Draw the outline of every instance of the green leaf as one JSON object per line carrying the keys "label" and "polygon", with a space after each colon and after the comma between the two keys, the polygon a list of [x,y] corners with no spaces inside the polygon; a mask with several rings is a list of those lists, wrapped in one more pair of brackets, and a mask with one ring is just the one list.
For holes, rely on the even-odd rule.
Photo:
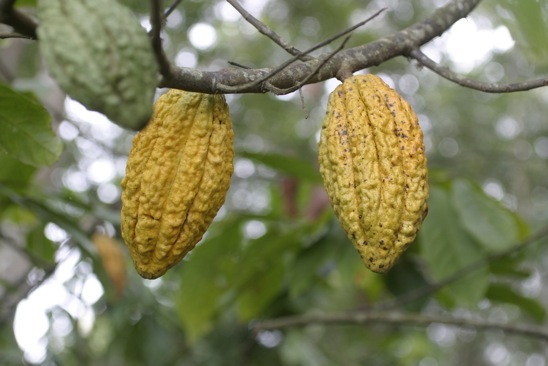
{"label": "green leaf", "polygon": [[25,164],[20,161],[9,156],[0,154],[0,183],[10,188],[18,190],[26,188],[36,170],[35,167]]}
{"label": "green leaf", "polygon": [[[429,285],[421,271],[417,267],[417,263],[411,260],[408,255],[403,255],[398,262],[383,278],[387,288],[396,298],[401,295],[405,294],[419,288],[422,288]],[[424,298],[421,298],[414,301],[404,304],[405,308],[414,311],[419,311],[428,300]]]}
{"label": "green leaf", "polygon": [[487,195],[477,186],[468,181],[462,179],[454,180],[452,191],[452,202],[466,231],[486,249],[493,251],[503,250],[516,243],[520,240],[520,231],[517,216],[505,208],[499,203]]}
{"label": "green leaf", "polygon": [[511,12],[515,19],[515,21],[508,19],[506,22],[512,29],[517,37],[523,41],[516,44],[521,47],[528,53],[534,57],[535,63],[546,66],[546,57],[548,54],[545,47],[546,39],[545,35],[548,34],[548,26],[546,20],[546,15],[548,15],[548,7],[545,1],[523,1],[507,0],[503,3],[499,4]]}
{"label": "green leaf", "polygon": [[237,300],[237,307],[238,315],[241,320],[250,320],[258,316],[281,291],[283,287],[283,281],[286,270],[285,262],[280,260],[269,265],[267,270],[262,272],[255,281],[249,282],[243,290],[239,294]]}
{"label": "green leaf", "polygon": [[292,265],[288,268],[289,290],[290,296],[295,298],[307,290],[311,288],[314,282],[321,281],[323,276],[329,271],[327,267],[334,266],[336,258],[340,252],[337,251],[337,246],[333,240],[334,236],[329,234],[319,239],[309,247],[299,253]]}
{"label": "green leaf", "polygon": [[531,270],[522,266],[524,256],[522,252],[509,257],[501,258],[493,262],[489,265],[490,272],[498,277],[505,277],[512,278],[520,280],[524,280],[531,276]]}
{"label": "green leaf", "polygon": [[33,213],[44,222],[51,222],[63,229],[72,237],[82,251],[88,256],[93,257],[97,255],[94,245],[89,236],[79,225],[78,221],[71,215],[47,203],[46,199],[33,197],[23,196],[8,188],[0,185],[0,193],[8,197],[11,202],[26,208]]}
{"label": "green leaf", "polygon": [[246,158],[265,165],[286,175],[292,176],[309,182],[320,183],[322,182],[318,169],[310,162],[296,157],[271,153],[262,153],[240,152],[237,154],[241,157]]}
{"label": "green leaf", "polygon": [[210,329],[213,319],[220,309],[222,295],[229,291],[230,280],[239,266],[235,256],[242,240],[239,224],[221,223],[226,228],[222,233],[213,237],[208,237],[192,251],[188,260],[184,262],[181,272],[181,288],[176,298],[177,310],[180,319],[191,342],[195,342]]}
{"label": "green leaf", "polygon": [[[436,280],[441,280],[482,257],[484,253],[472,237],[465,231],[453,206],[449,193],[443,189],[435,186],[430,189],[429,214],[423,225],[420,235],[420,243],[422,256],[426,262],[431,275]],[[483,297],[488,285],[488,268],[481,268],[458,281],[448,286],[449,292],[457,303],[474,304]]]}
{"label": "green leaf", "polygon": [[0,84],[0,152],[15,158],[24,163],[35,166],[49,165],[57,160],[62,151],[62,141],[52,132],[50,117],[47,111],[34,99],[25,94],[17,92],[5,85]]}
{"label": "green leaf", "polygon": [[40,225],[28,233],[27,240],[27,249],[35,256],[46,262],[54,263],[54,259],[57,249],[57,245],[47,238],[44,234],[44,226]]}
{"label": "green leaf", "polygon": [[486,295],[488,299],[495,302],[513,304],[519,307],[521,311],[525,312],[535,320],[540,322],[544,321],[546,315],[546,311],[541,303],[540,303],[535,299],[521,295],[512,289],[509,285],[503,284],[491,284]]}
{"label": "green leaf", "polygon": [[36,6],[37,0],[17,0],[15,4],[17,7],[21,7]]}

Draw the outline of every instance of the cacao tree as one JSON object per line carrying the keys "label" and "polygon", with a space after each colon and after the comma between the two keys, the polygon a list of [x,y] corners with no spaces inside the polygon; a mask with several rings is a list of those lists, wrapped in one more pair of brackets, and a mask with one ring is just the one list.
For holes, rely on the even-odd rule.
{"label": "cacao tree", "polygon": [[[358,1],[152,1],[0,0],[0,364],[195,365],[315,365],[544,364],[548,361],[545,293],[548,227],[548,121],[546,115],[548,4],[542,1],[486,0]],[[364,265],[359,256],[392,254],[388,249],[359,246],[370,239],[383,245],[387,227],[370,229],[386,222],[397,226],[388,236],[406,250],[389,255],[390,269]],[[401,159],[372,185],[364,183],[400,155],[397,149],[426,152],[428,179],[423,160]],[[364,88],[356,102],[346,102],[355,93],[338,85],[360,79],[380,80],[377,88]],[[380,205],[348,205],[372,193],[372,186],[386,193]],[[352,123],[332,126],[331,139],[321,140],[322,128],[337,120],[336,113]],[[327,100],[334,89],[347,93],[339,102]],[[403,120],[403,129],[385,128]],[[353,237],[355,227],[368,235]],[[394,144],[382,145],[389,134]],[[194,96],[194,104],[179,96]],[[170,240],[187,235],[188,241]]]}

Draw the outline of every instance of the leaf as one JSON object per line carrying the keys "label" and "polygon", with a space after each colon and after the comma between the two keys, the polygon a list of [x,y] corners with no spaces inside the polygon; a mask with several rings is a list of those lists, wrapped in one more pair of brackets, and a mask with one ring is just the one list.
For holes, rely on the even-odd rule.
{"label": "leaf", "polygon": [[467,232],[485,248],[491,251],[499,251],[507,248],[520,240],[519,218],[492,198],[488,196],[477,186],[468,181],[462,179],[454,180],[452,191],[452,203],[459,215],[459,218]]}
{"label": "leaf", "polygon": [[271,153],[262,153],[238,152],[240,157],[246,158],[265,165],[286,175],[292,176],[303,180],[315,183],[321,183],[322,181],[319,172],[311,162],[290,156]]}
{"label": "leaf", "polygon": [[36,170],[35,167],[25,164],[18,160],[6,155],[0,154],[0,183],[10,188],[18,190],[26,188]]}
{"label": "leaf", "polygon": [[535,299],[521,295],[513,290],[509,285],[503,284],[491,284],[486,295],[489,300],[501,303],[506,303],[515,305],[519,307],[521,311],[525,312],[535,320],[539,322],[545,321],[546,311],[541,303],[540,303]]}
{"label": "leaf", "polygon": [[57,249],[57,245],[47,238],[44,234],[44,226],[40,225],[29,232],[27,238],[27,242],[26,246],[29,251],[35,256],[48,263],[54,263],[54,259]]}
{"label": "leaf", "polygon": [[314,282],[320,281],[324,276],[334,268],[336,256],[338,258],[337,245],[333,242],[334,236],[329,234],[324,236],[307,248],[300,252],[288,270],[289,288],[289,292],[291,297],[295,298],[308,289],[312,287]]}
{"label": "leaf", "polygon": [[[464,229],[454,208],[448,192],[435,186],[430,189],[429,214],[420,233],[420,243],[422,256],[426,262],[431,275],[436,280],[441,280],[483,256],[483,252],[478,244]],[[483,297],[488,285],[488,268],[481,268],[458,281],[448,286],[449,292],[457,303],[474,304]]]}
{"label": "leaf", "polygon": [[37,0],[17,0],[15,4],[18,7],[35,6],[36,6],[36,4]]}
{"label": "leaf", "polygon": [[546,65],[546,58],[547,54],[545,44],[545,35],[548,34],[548,28],[546,20],[546,16],[548,13],[548,8],[545,2],[541,1],[523,1],[507,0],[503,3],[499,4],[509,10],[515,18],[515,22],[507,22],[515,32],[515,36],[520,38],[525,42],[517,42],[517,44],[534,57],[534,62],[538,64],[537,66]]}
{"label": "leaf", "polygon": [[252,317],[258,315],[269,305],[269,301],[275,298],[284,288],[284,280],[290,267],[294,267],[295,255],[310,238],[316,234],[317,226],[313,224],[305,224],[283,232],[276,228],[272,228],[259,239],[250,241],[246,246],[238,265],[239,271],[232,281],[236,298],[238,313],[241,320],[248,320]]}
{"label": "leaf", "polygon": [[501,258],[489,264],[490,273],[499,277],[503,277],[503,276],[520,280],[524,280],[531,276],[531,270],[523,267],[522,265],[524,256],[522,252],[509,257]]}
{"label": "leaf", "polygon": [[15,191],[0,185],[0,193],[8,197],[11,202],[17,205],[24,207],[33,213],[44,222],[50,222],[54,223],[71,235],[82,251],[87,255],[95,258],[96,252],[94,245],[86,232],[80,227],[78,222],[74,217],[59,209],[53,207],[39,198],[24,196],[20,195]]}
{"label": "leaf", "polygon": [[[403,255],[398,262],[384,277],[384,281],[388,290],[397,298],[399,296],[407,293],[419,288],[425,287],[429,285],[428,283],[414,261],[410,260],[409,256]],[[418,311],[427,303],[427,299],[421,298],[414,301],[403,304],[408,310]]]}
{"label": "leaf", "polygon": [[238,315],[241,320],[249,320],[258,316],[281,291],[283,287],[283,281],[286,270],[286,265],[281,260],[271,264],[266,271],[262,271],[261,275],[257,277],[255,281],[249,282],[243,291],[240,292],[237,299],[237,307]]}
{"label": "leaf", "polygon": [[19,160],[24,163],[35,166],[49,165],[57,160],[62,151],[62,141],[52,132],[50,116],[47,111],[34,99],[25,94],[16,92],[4,84],[0,84],[0,153],[4,153]]}
{"label": "leaf", "polygon": [[242,239],[239,225],[223,223],[225,229],[221,234],[207,238],[192,251],[188,260],[184,262],[181,272],[181,289],[176,298],[177,310],[180,319],[191,342],[195,342],[211,328],[213,319],[220,309],[222,295],[229,291],[229,281],[238,268],[238,264],[234,257],[238,250]]}

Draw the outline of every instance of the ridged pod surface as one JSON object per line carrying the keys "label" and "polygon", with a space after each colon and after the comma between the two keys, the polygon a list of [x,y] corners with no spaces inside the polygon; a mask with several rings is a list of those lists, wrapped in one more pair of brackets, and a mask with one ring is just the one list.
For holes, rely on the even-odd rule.
{"label": "ridged pod surface", "polygon": [[37,30],[41,52],[47,64],[49,72],[63,90],[72,98],[80,102],[89,109],[103,113],[114,122],[123,127],[138,130],[142,128],[150,119],[153,99],[157,82],[157,67],[149,38],[136,17],[129,9],[113,0],[39,0],[38,5],[38,15],[41,20]]}
{"label": "ridged pod surface", "polygon": [[414,239],[427,213],[428,184],[426,159],[422,133],[417,117],[408,103],[377,76],[368,74],[349,77],[330,94],[326,115],[323,122],[319,146],[319,157],[320,171],[333,208],[343,229],[356,248],[366,266],[373,271],[382,273],[388,271],[403,252]]}
{"label": "ridged pod surface", "polygon": [[200,240],[224,202],[233,170],[233,132],[228,107],[223,96],[186,92],[172,89],[158,99],[154,106],[153,116],[150,123],[135,136],[127,164],[125,177],[122,182],[121,231],[137,270],[142,277],[150,279],[159,277],[183,258]]}

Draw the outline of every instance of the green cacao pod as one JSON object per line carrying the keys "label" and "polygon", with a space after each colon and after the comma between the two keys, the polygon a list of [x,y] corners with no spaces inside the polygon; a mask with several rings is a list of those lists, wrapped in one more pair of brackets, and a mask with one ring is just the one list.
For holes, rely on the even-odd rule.
{"label": "green cacao pod", "polygon": [[171,90],[156,101],[151,122],[135,136],[127,164],[125,177],[122,182],[121,233],[128,247],[137,271],[142,277],[150,279],[159,277],[184,257],[200,240],[224,202],[233,170],[233,132],[228,107],[223,96]]}
{"label": "green cacao pod", "polygon": [[333,208],[342,227],[362,258],[365,265],[373,271],[382,273],[389,270],[415,237],[427,213],[428,184],[427,175],[427,166],[423,136],[417,117],[408,103],[378,77],[369,74],[349,77],[330,94],[326,115],[323,122],[319,146],[319,157],[320,171]]}
{"label": "green cacao pod", "polygon": [[38,5],[39,26],[37,30],[41,52],[52,76],[66,93],[89,109],[103,113],[114,122],[125,128],[140,130],[148,121],[152,111],[152,104],[157,82],[157,67],[149,38],[137,19],[129,9],[113,0],[39,0]]}

